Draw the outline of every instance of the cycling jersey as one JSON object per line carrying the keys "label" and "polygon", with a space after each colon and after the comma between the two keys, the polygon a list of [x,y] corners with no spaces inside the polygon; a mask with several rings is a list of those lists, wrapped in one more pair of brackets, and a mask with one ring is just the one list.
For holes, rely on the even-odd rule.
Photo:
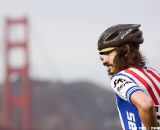
{"label": "cycling jersey", "polygon": [[140,130],[144,129],[144,126],[139,116],[138,111],[135,105],[133,105],[130,98],[132,94],[136,91],[142,91],[146,93],[147,95],[151,97],[154,103],[157,116],[157,120],[160,125],[160,75],[157,71],[153,69],[148,67],[143,67],[145,68],[130,68],[122,71],[112,76],[111,81],[111,86],[116,93],[116,98],[117,108],[119,113],[120,119],[122,126],[123,130]]}

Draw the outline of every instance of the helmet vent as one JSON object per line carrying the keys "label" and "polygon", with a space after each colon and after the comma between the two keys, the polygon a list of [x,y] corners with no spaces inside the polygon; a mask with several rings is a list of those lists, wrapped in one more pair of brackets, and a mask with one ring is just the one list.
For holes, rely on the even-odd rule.
{"label": "helmet vent", "polygon": [[137,36],[137,38],[141,38],[142,36],[142,34],[141,34]]}
{"label": "helmet vent", "polygon": [[138,29],[136,29],[132,31],[132,34],[136,33],[140,30]]}
{"label": "helmet vent", "polygon": [[107,41],[112,40],[119,35],[119,32],[116,32],[112,34],[105,40]]}

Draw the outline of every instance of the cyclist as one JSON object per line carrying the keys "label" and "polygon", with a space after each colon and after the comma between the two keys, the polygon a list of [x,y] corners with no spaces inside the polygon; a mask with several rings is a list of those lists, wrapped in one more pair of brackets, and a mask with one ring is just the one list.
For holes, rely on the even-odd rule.
{"label": "cyclist", "polygon": [[152,68],[147,66],[143,57],[139,50],[140,45],[143,41],[142,31],[139,29],[140,25],[138,24],[118,24],[111,27],[104,31],[99,38],[98,43],[98,48],[100,56],[104,66],[108,67],[108,73],[111,78],[111,86],[116,94],[116,99],[117,107],[119,114],[123,130],[140,130],[144,129],[151,130],[160,130],[158,126],[160,122],[160,74],[156,70]]}

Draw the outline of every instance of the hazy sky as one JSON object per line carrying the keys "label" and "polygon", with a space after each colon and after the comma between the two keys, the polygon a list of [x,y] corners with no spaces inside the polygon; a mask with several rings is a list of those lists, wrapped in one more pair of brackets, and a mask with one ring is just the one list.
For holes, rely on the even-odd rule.
{"label": "hazy sky", "polygon": [[81,79],[82,80],[89,80],[102,85],[109,84],[109,78],[107,75],[106,70],[99,59],[97,48],[97,40],[101,33],[107,28],[112,25],[122,23],[136,23],[141,24],[141,30],[143,30],[144,38],[144,43],[141,47],[141,51],[145,56],[148,64],[156,68],[160,71],[160,32],[160,0],[109,0],[42,0],[16,0],[12,1],[6,0],[0,0],[0,33],[1,31],[0,40],[0,58],[1,62],[0,67],[0,80],[3,81],[4,77],[4,38],[3,40],[4,32],[4,20],[6,16],[18,17],[24,15],[28,16],[30,23],[30,60],[31,68],[30,75],[33,77],[46,78],[46,79],[70,81]]}

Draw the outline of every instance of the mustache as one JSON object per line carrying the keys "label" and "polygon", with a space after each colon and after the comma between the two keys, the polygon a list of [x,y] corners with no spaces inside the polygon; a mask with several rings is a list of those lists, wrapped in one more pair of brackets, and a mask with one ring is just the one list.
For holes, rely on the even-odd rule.
{"label": "mustache", "polygon": [[103,65],[108,67],[109,66],[113,66],[113,65],[106,62],[104,63],[103,64]]}

